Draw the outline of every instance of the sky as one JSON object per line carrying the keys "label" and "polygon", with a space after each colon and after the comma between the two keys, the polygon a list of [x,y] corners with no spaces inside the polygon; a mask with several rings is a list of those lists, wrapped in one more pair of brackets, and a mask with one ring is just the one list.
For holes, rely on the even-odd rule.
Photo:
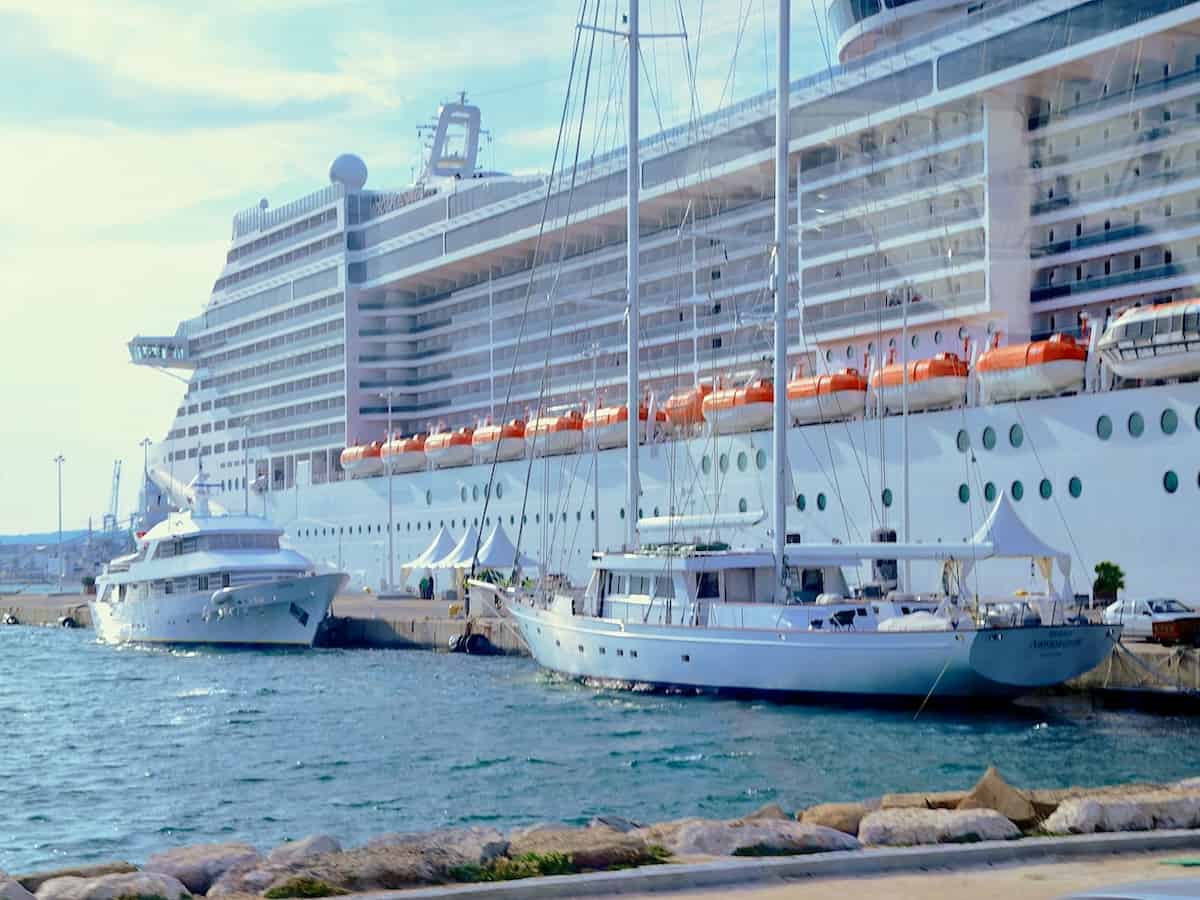
{"label": "sky", "polygon": [[[361,154],[370,169],[368,188],[401,188],[411,184],[420,155],[415,127],[435,115],[438,103],[462,90],[480,107],[492,140],[482,151],[485,166],[513,172],[546,171],[552,162],[582,0],[546,0],[531,4],[477,0],[237,0],[204,4],[129,0],[0,0],[0,171],[8,173],[0,190],[0,449],[0,533],[51,530],[57,526],[56,454],[63,454],[64,528],[83,527],[107,510],[114,459],[124,460],[120,513],[132,512],[142,470],[142,438],[160,439],[167,430],[184,386],[164,373],[130,365],[125,343],[136,334],[167,334],[203,308],[228,248],[232,215],[265,197],[278,206],[325,185],[329,161],[344,150]],[[641,0],[642,31],[687,32],[687,41],[669,38],[648,42],[643,52],[642,134],[687,121],[694,104],[702,114],[773,87],[776,0]],[[621,43],[598,33],[591,57],[589,101],[582,114],[584,158],[621,144],[625,63]],[[824,1],[793,4],[794,76],[826,68],[825,36],[815,17]],[[628,0],[587,0],[587,18],[615,28]]]}

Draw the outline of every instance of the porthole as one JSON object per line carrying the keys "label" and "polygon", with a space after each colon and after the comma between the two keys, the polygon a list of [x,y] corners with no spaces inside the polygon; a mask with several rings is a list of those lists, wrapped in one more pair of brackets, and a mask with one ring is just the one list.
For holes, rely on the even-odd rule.
{"label": "porthole", "polygon": [[966,326],[961,326],[958,330],[958,336],[959,340],[966,340],[969,334],[968,330]]}
{"label": "porthole", "polygon": [[984,485],[984,496],[986,501],[990,503],[995,501],[997,494],[997,490],[995,484],[989,481]]}
{"label": "porthole", "polygon": [[1011,496],[1016,501],[1020,501],[1023,497],[1024,490],[1023,485],[1018,479],[1011,484]]}
{"label": "porthole", "polygon": [[1168,470],[1163,477],[1163,487],[1166,492],[1173,494],[1178,490],[1179,484],[1178,474],[1172,470]]}
{"label": "porthole", "polygon": [[940,345],[943,340],[943,333],[939,330],[935,330],[933,338],[935,345]]}
{"label": "porthole", "polygon": [[1024,436],[1022,427],[1018,424],[1014,424],[1009,431],[1009,440],[1012,447],[1019,448],[1023,443]]}
{"label": "porthole", "polygon": [[827,503],[826,496],[823,492],[817,494],[817,506],[820,511],[825,511]]}
{"label": "porthole", "polygon": [[804,511],[806,507],[806,499],[804,494],[800,493],[795,497],[795,503],[798,511]]}
{"label": "porthole", "polygon": [[1052,495],[1052,484],[1049,479],[1044,478],[1040,481],[1039,488],[1039,494],[1044,499],[1050,499]]}
{"label": "porthole", "polygon": [[710,456],[706,454],[702,457],[701,466],[703,473],[707,475],[711,473],[712,463]]}
{"label": "porthole", "polygon": [[596,513],[594,509],[590,511],[590,519],[595,522],[596,514]]}
{"label": "porthole", "polygon": [[1107,440],[1111,437],[1112,431],[1112,423],[1110,417],[1106,415],[1102,415],[1097,419],[1096,426],[1096,433],[1100,440]]}
{"label": "porthole", "polygon": [[914,334],[911,338],[910,343],[911,347],[915,349],[919,346],[919,336]]}
{"label": "porthole", "polygon": [[425,496],[426,503],[428,506],[432,505],[432,490],[427,490]]}
{"label": "porthole", "polygon": [[970,449],[970,439],[966,430],[960,429],[957,434],[956,443],[959,452],[965,453]]}
{"label": "porthole", "polygon": [[969,486],[965,483],[961,483],[958,488],[958,497],[961,503],[965,504],[969,502],[970,498],[970,491]]}
{"label": "porthole", "polygon": [[463,486],[460,491],[461,501],[465,503],[467,500],[468,491],[466,486]]}
{"label": "porthole", "polygon": [[748,509],[748,504],[746,498],[740,498],[738,504],[738,508],[740,513],[745,513]]}
{"label": "porthole", "polygon": [[472,500],[476,502],[479,500],[479,490],[478,486],[472,486]]}
{"label": "porthole", "polygon": [[1169,435],[1175,433],[1178,427],[1178,418],[1174,410],[1168,408],[1161,413],[1160,422],[1160,426],[1163,433]]}
{"label": "porthole", "polygon": [[825,354],[825,358],[827,362],[832,362],[833,357],[833,353],[832,349],[827,349]]}
{"label": "porthole", "polygon": [[884,507],[891,508],[893,501],[893,491],[889,488],[884,488],[881,494],[881,500]]}
{"label": "porthole", "polygon": [[738,470],[744,472],[748,466],[748,455],[743,451],[737,455],[737,464]]}
{"label": "porthole", "polygon": [[1198,407],[1196,412],[1194,416],[1194,424],[1197,429],[1200,430],[1200,407]]}
{"label": "porthole", "polygon": [[722,453],[719,457],[718,464],[720,471],[723,473],[727,472],[729,464],[728,454]]}
{"label": "porthole", "polygon": [[1129,415],[1127,422],[1128,431],[1131,436],[1136,438],[1141,436],[1144,431],[1144,419],[1140,413],[1136,412]]}
{"label": "porthole", "polygon": [[1073,476],[1069,479],[1068,488],[1070,496],[1074,498],[1079,498],[1082,493],[1082,482],[1080,478],[1076,476]]}
{"label": "porthole", "polygon": [[497,483],[495,486],[495,495],[497,499],[501,499],[503,495],[503,489],[501,483]]}
{"label": "porthole", "polygon": [[991,450],[995,447],[996,441],[996,434],[994,428],[988,426],[984,428],[982,435],[982,442],[985,449]]}
{"label": "porthole", "polygon": [[854,359],[854,347],[851,345],[846,347],[846,358],[848,361]]}
{"label": "porthole", "polygon": [[659,517],[660,515],[660,508],[656,506],[653,509],[653,513],[654,517]]}
{"label": "porthole", "polygon": [[625,519],[625,511],[623,507],[619,510],[619,515],[622,520]]}
{"label": "porthole", "polygon": [[767,463],[767,455],[765,451],[761,449],[757,451],[755,459],[756,466],[760,471],[765,470]]}

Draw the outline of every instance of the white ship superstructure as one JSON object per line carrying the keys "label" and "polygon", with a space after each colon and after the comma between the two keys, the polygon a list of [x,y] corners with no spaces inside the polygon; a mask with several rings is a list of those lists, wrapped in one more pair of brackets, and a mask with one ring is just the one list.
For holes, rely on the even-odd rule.
{"label": "white ship superstructure", "polygon": [[[808,377],[855,369],[872,381],[863,403],[833,404],[834,414],[789,429],[786,441],[795,491],[787,528],[807,541],[859,541],[902,520],[900,418],[886,399],[889,362],[929,363],[910,387],[943,387],[955,353],[965,368],[961,388],[909,416],[912,540],[971,536],[1002,491],[1046,540],[1070,550],[1078,573],[1105,559],[1120,563],[1133,593],[1172,593],[1188,582],[1188,523],[1200,497],[1195,448],[1200,435],[1200,363],[1148,376],[1115,368],[1098,339],[1126,308],[1191,299],[1200,262],[1200,3],[1181,0],[1047,0],[971,3],[936,0],[834,0],[840,65],[792,84],[790,95],[794,295],[788,335],[788,363]],[[137,337],[130,345],[135,362],[191,370],[189,388],[167,437],[156,446],[151,475],[160,488],[188,481],[201,461],[219,484],[222,504],[268,515],[308,555],[343,565],[359,584],[379,585],[393,565],[417,556],[442,526],[457,536],[502,521],[530,554],[582,584],[593,545],[620,548],[627,515],[637,515],[645,533],[766,546],[771,444],[769,429],[716,434],[702,424],[640,449],[641,509],[624,508],[624,447],[539,457],[526,501],[526,457],[498,463],[490,495],[491,465],[422,466],[389,479],[381,475],[349,478],[340,463],[344,448],[405,436],[526,418],[536,407],[547,357],[552,375],[542,411],[625,402],[625,152],[611,153],[548,179],[477,171],[478,109],[462,101],[445,105],[426,179],[406,192],[369,191],[361,160],[338,158],[328,187],[282,208],[259,207],[235,216],[232,244],[206,309],[167,338]],[[654,425],[669,396],[698,384],[741,386],[769,368],[770,332],[756,323],[767,297],[771,261],[774,94],[763,95],[640,142],[640,373]],[[980,366],[982,356],[1059,335],[1076,338],[1084,360],[1081,376],[1027,392]],[[1128,338],[1125,353],[1149,353],[1169,338],[1187,353],[1200,332],[1181,307],[1178,321]]]}

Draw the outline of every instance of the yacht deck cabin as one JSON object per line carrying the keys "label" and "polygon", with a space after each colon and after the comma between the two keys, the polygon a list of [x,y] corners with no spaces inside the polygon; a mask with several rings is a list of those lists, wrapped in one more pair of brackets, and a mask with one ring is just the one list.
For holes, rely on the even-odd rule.
{"label": "yacht deck cabin", "polygon": [[881,620],[937,608],[943,596],[921,597],[886,590],[894,585],[887,581],[870,583],[852,591],[840,565],[820,562],[785,567],[784,601],[780,602],[774,581],[773,553],[760,550],[733,550],[722,544],[648,546],[637,553],[595,553],[592,576],[582,596],[556,595],[551,607],[560,613],[642,624],[735,628],[833,630],[875,627]]}

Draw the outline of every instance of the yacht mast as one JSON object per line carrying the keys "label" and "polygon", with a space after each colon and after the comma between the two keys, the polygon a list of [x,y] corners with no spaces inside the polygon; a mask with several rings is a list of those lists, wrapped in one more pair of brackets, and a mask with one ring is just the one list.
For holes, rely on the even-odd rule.
{"label": "yacht mast", "polygon": [[627,355],[627,460],[626,550],[638,549],[639,453],[640,397],[638,370],[640,310],[639,305],[639,200],[640,186],[638,105],[639,47],[638,0],[630,0],[628,19],[628,52],[629,60],[628,83],[627,192],[627,292],[628,296]]}
{"label": "yacht mast", "polygon": [[788,471],[787,440],[787,312],[789,268],[788,211],[789,172],[788,167],[789,123],[789,106],[790,0],[779,0],[777,59],[775,173],[775,262],[773,402],[773,511],[772,520],[776,593],[783,592],[784,556],[786,537],[786,504],[785,493]]}

